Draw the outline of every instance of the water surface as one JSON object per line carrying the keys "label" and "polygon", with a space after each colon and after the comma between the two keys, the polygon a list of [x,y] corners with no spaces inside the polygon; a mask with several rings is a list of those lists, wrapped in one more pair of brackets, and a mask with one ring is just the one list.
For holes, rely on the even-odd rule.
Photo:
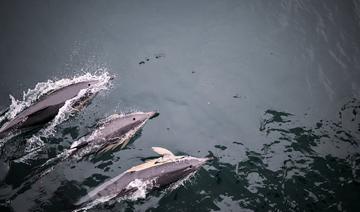
{"label": "water surface", "polygon": [[[134,211],[308,211],[358,211],[360,207],[360,151],[359,147],[360,129],[360,2],[335,0],[233,1],[164,1],[150,1],[2,1],[0,5],[0,56],[1,60],[0,107],[5,109],[11,104],[9,94],[21,100],[24,92],[49,79],[58,80],[104,69],[116,77],[110,89],[98,95],[86,109],[56,127],[55,135],[42,137],[48,149],[29,162],[12,162],[10,171],[0,188],[1,207],[17,211],[67,211],[67,202],[80,197],[100,183],[143,161],[142,159],[155,156],[151,150],[151,146],[163,146],[178,154],[187,154],[200,157],[212,155],[216,159],[206,166],[192,179],[176,189],[151,193],[145,199],[115,202],[99,206],[89,211],[123,210]],[[73,141],[90,132],[100,119],[117,112],[134,111],[159,110],[160,116],[148,123],[138,137],[124,150],[114,152],[96,160],[60,164],[49,174],[38,180],[28,183],[38,166],[70,146]],[[8,144],[8,148],[17,150],[18,146]],[[17,139],[24,141],[28,135]]]}

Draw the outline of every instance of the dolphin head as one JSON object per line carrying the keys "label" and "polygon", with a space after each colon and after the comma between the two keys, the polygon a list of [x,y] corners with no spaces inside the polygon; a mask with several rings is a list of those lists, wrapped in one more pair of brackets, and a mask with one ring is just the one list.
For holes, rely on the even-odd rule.
{"label": "dolphin head", "polygon": [[78,84],[82,89],[91,88],[95,86],[100,83],[100,80],[86,80],[88,81],[79,82]]}
{"label": "dolphin head", "polygon": [[[87,81],[79,82],[79,83],[83,88],[83,89],[87,88],[91,88],[101,83],[101,80],[85,80]],[[115,77],[113,76],[108,80],[114,80]]]}
{"label": "dolphin head", "polygon": [[104,127],[103,129],[105,133],[107,130],[111,131],[115,131],[121,133],[125,133],[134,128],[142,126],[146,121],[157,116],[159,114],[156,112],[151,112],[153,111],[149,112],[137,112],[128,114],[121,116],[117,114],[115,114],[107,118],[103,125]]}
{"label": "dolphin head", "polygon": [[123,117],[125,120],[126,118],[129,123],[143,122],[147,120],[155,117],[159,115],[159,113],[157,112],[152,111],[150,112],[138,112],[129,114]]}
{"label": "dolphin head", "polygon": [[[107,134],[106,132],[111,132],[109,131],[117,132],[114,134],[119,134],[121,135],[126,133],[130,131],[131,130],[140,129],[146,122],[148,120],[158,115],[158,113],[156,112],[137,112],[129,114],[123,116],[118,117],[120,118],[116,118],[105,124],[105,125],[109,126],[113,126],[107,130],[110,130],[108,131],[104,129],[105,134]],[[112,136],[114,135],[109,135]]]}

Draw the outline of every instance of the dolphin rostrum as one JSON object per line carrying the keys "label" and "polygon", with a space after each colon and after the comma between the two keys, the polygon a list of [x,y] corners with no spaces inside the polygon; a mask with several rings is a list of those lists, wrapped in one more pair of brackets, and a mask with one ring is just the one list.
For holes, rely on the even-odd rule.
{"label": "dolphin rostrum", "polygon": [[99,124],[99,127],[88,136],[82,138],[72,143],[71,147],[68,151],[70,156],[81,158],[86,155],[96,152],[105,152],[109,150],[114,149],[118,147],[124,148],[135,134],[143,127],[148,120],[158,115],[158,112],[135,112],[126,115],[122,115],[114,114],[107,118]]}
{"label": "dolphin rostrum", "polygon": [[[88,80],[69,85],[54,91],[42,97],[35,103],[24,110],[18,114],[11,120],[4,124],[0,129],[0,134],[4,135],[12,130],[21,129],[44,124],[52,120],[58,113],[60,108],[64,105],[66,101],[71,99],[77,96],[81,90],[91,88],[100,82],[99,80]],[[78,108],[84,107],[84,102],[86,102],[95,95],[89,92],[80,99],[81,102],[76,102],[74,106]]]}
{"label": "dolphin rostrum", "polygon": [[[116,197],[125,197],[135,192],[140,189],[145,189],[148,191],[170,185],[182,179],[184,179],[192,173],[195,173],[199,168],[207,162],[210,158],[199,158],[188,156],[176,156],[168,150],[160,147],[153,147],[153,150],[162,156],[159,158],[150,160],[142,164],[133,167],[121,174],[109,180],[97,187],[85,196],[75,203],[76,207],[93,201],[99,198],[103,198],[110,197],[110,199]],[[145,187],[139,187],[139,181],[141,185],[145,184]]]}

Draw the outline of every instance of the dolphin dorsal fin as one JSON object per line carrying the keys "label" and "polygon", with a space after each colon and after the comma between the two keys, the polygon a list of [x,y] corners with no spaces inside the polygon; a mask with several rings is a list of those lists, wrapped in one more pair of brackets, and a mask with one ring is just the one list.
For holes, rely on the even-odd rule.
{"label": "dolphin dorsal fin", "polygon": [[174,156],[174,154],[170,151],[164,148],[160,147],[152,147],[153,151],[154,151],[160,155],[165,156],[175,157]]}

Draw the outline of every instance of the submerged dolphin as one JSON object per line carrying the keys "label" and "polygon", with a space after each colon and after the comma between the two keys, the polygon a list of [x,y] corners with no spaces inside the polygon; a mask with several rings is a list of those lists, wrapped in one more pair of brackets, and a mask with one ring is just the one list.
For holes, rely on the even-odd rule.
{"label": "submerged dolphin", "polygon": [[96,152],[104,152],[119,147],[124,148],[131,139],[145,124],[148,120],[158,115],[158,112],[136,112],[125,115],[121,115],[115,114],[109,117],[103,121],[97,129],[88,136],[80,139],[72,143],[69,152],[70,156],[74,156],[80,158],[86,155]]}
{"label": "submerged dolphin", "polygon": [[[53,92],[42,97],[35,103],[24,110],[18,114],[11,120],[3,125],[0,129],[0,135],[5,134],[13,130],[26,128],[39,125],[44,124],[50,121],[57,115],[60,108],[64,105],[66,101],[71,99],[77,96],[81,90],[91,88],[100,82],[99,80],[89,80],[86,81],[75,83],[64,87],[54,91]],[[94,95],[88,92],[81,100],[82,102],[77,102],[78,105],[74,105],[77,107],[83,106],[83,103],[90,99]]]}
{"label": "submerged dolphin", "polygon": [[[130,195],[140,189],[145,189],[148,191],[166,186],[185,178],[192,173],[196,172],[200,167],[206,163],[210,158],[199,158],[188,156],[176,156],[168,150],[160,147],[153,147],[153,150],[163,156],[159,158],[151,160],[137,166],[132,167],[123,173],[113,178],[97,187],[74,204],[77,206],[93,201],[99,198],[104,198],[108,197],[112,198],[117,197],[122,197]],[[142,186],[145,185],[145,188],[139,188],[139,181]]]}

